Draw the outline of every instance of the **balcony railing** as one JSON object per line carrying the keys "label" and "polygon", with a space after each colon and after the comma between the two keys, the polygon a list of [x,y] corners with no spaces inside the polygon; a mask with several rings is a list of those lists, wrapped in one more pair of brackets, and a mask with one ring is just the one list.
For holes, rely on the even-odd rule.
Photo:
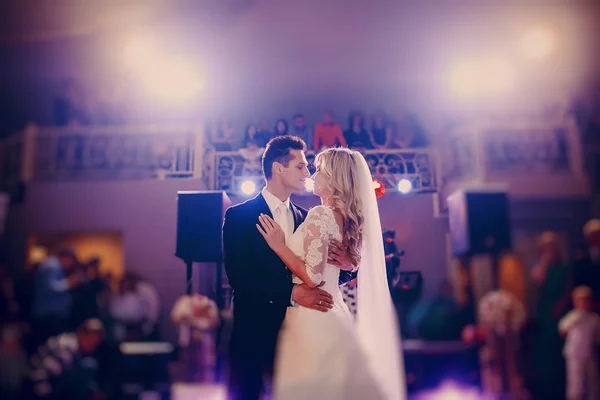
{"label": "balcony railing", "polygon": [[[240,193],[243,182],[254,181],[257,190],[263,185],[263,177],[243,175],[244,160],[239,152],[211,152],[206,149],[203,129],[193,126],[141,126],[48,128],[31,125],[27,129],[0,142],[0,185],[3,190],[10,190],[19,184],[33,181],[120,180],[181,178],[192,177],[204,179],[206,189],[224,190],[232,194]],[[581,141],[574,124],[570,120],[497,123],[477,123],[467,124],[446,133],[434,148],[375,150],[368,150],[363,153],[371,168],[372,175],[384,184],[387,191],[395,191],[400,180],[407,179],[412,182],[413,192],[439,192],[442,198],[458,187],[470,184],[501,183],[507,185],[512,194],[527,196],[581,195],[589,192],[581,155]],[[312,168],[314,153],[308,152],[307,157]]]}
{"label": "balcony railing", "polygon": [[116,180],[149,179],[176,177],[193,177],[196,157],[195,153],[199,132],[191,127],[148,127],[74,128],[61,129],[53,128],[38,129],[35,134],[35,151],[32,180],[43,181],[84,180]]}
{"label": "balcony railing", "polygon": [[513,195],[527,197],[543,196],[548,197],[565,195],[570,196],[586,195],[589,191],[587,177],[583,169],[582,146],[581,139],[575,123],[570,118],[551,121],[529,121],[485,122],[466,124],[447,133],[439,148],[441,171],[439,178],[441,189],[444,195],[461,186],[472,184],[503,184]]}
{"label": "balcony railing", "polygon": [[[380,180],[384,185],[387,191],[396,191],[398,182],[403,179],[409,180],[412,184],[412,192],[436,192],[436,186],[433,160],[429,151],[425,149],[400,149],[398,150],[366,150],[363,154],[369,165],[374,178]],[[249,176],[243,174],[244,160],[237,150],[228,152],[214,152],[213,161],[207,166],[215,172],[209,175],[212,177],[209,186],[217,190],[222,190],[233,193],[243,193],[242,184],[246,182],[253,182],[256,189],[260,189],[264,184],[263,176]],[[314,152],[307,152],[310,173],[314,173]]]}

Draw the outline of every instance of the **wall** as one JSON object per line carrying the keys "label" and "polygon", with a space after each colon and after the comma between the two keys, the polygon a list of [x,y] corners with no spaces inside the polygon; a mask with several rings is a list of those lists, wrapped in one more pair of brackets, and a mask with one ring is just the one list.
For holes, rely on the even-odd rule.
{"label": "wall", "polygon": [[[185,292],[185,267],[182,261],[174,256],[176,235],[176,194],[178,190],[201,190],[203,185],[200,180],[194,179],[133,182],[30,183],[27,188],[25,204],[10,207],[7,243],[13,264],[23,265],[27,237],[32,233],[47,232],[109,231],[122,233],[125,269],[138,272],[156,285],[163,304],[163,327],[168,339],[174,339],[174,329],[168,322],[168,311],[178,296]],[[424,297],[431,297],[447,274],[447,250],[446,245],[447,219],[433,217],[433,196],[429,194],[402,195],[388,192],[379,202],[383,229],[396,229],[398,247],[406,252],[401,265],[402,270],[420,270],[424,277]],[[510,207],[514,232],[539,232],[546,229],[554,229],[566,233],[571,239],[571,245],[576,243],[581,236],[581,225],[588,216],[584,201],[569,201],[517,202]],[[195,266],[194,283],[205,293],[213,290],[214,264]],[[319,202],[313,195],[293,198],[299,206],[310,207]],[[245,199],[233,196],[232,201],[237,203]]]}
{"label": "wall", "polygon": [[105,273],[109,273],[115,277],[119,277],[123,274],[124,268],[124,258],[123,239],[120,232],[100,232],[76,231],[68,233],[58,232],[54,230],[42,233],[38,231],[33,233],[30,242],[33,245],[43,246],[47,249],[49,254],[55,254],[61,247],[66,245],[74,248],[81,262],[88,262],[92,257],[101,256],[100,272]]}
{"label": "wall", "polygon": [[[185,264],[174,256],[176,235],[176,194],[178,190],[198,190],[202,188],[201,180],[191,179],[133,182],[102,182],[32,183],[28,185],[25,203],[11,207],[8,224],[10,233],[8,240],[12,263],[23,265],[27,238],[31,233],[98,231],[122,232],[125,269],[135,271],[152,281],[157,287],[165,310],[169,310],[177,297],[185,292]],[[385,229],[396,229],[398,246],[407,252],[401,264],[404,270],[422,270],[425,277],[425,295],[430,296],[446,273],[444,240],[446,222],[442,219],[434,219],[431,195],[402,196],[388,193],[379,202]],[[202,285],[201,292],[213,291],[214,273],[214,264],[195,266],[194,286]],[[317,199],[311,196],[295,198],[299,205],[309,207],[317,204]],[[163,325],[168,338],[174,338],[174,331],[167,321],[168,312],[163,312]],[[234,204],[245,199],[231,198]]]}

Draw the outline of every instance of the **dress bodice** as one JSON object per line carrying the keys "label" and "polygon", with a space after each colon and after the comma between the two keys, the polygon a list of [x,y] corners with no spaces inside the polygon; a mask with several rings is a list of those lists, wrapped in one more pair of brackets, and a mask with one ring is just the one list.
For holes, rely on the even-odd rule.
{"label": "dress bodice", "polygon": [[[294,253],[305,262],[308,274],[313,282],[318,283],[325,280],[325,285],[321,288],[333,295],[339,291],[338,284],[340,271],[338,267],[327,263],[328,246],[331,240],[342,241],[342,235],[333,211],[329,206],[322,205],[312,208],[309,212],[305,220],[288,240],[288,246]],[[297,277],[293,278],[294,283],[299,284],[303,282]]]}

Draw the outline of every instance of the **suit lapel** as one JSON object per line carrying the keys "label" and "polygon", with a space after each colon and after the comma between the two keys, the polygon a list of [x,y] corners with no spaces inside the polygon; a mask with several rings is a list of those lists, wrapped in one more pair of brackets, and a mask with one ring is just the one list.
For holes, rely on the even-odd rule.
{"label": "suit lapel", "polygon": [[256,206],[257,212],[257,216],[261,213],[268,215],[272,218],[273,218],[273,216],[270,209],[263,196],[260,192],[254,199],[256,203],[257,207]]}
{"label": "suit lapel", "polygon": [[298,208],[291,202],[290,203],[291,209],[293,213],[294,219],[294,232],[296,231],[299,226],[303,221],[302,214]]}

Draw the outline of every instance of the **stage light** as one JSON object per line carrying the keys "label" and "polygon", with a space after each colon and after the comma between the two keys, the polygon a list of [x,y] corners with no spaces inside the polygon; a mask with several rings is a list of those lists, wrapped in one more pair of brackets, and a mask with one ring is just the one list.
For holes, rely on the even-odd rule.
{"label": "stage light", "polygon": [[152,40],[145,36],[138,37],[132,38],[130,40],[126,41],[123,47],[123,56],[126,67],[133,70],[137,70],[141,68],[145,68],[148,64],[154,62],[154,57],[156,52],[155,45]]}
{"label": "stage light", "polygon": [[204,89],[204,83],[193,60],[174,53],[168,48],[159,45],[149,36],[139,36],[128,40],[123,48],[123,61],[131,76],[137,80],[150,99],[159,101],[168,105],[172,103],[189,103]]}
{"label": "stage light", "polygon": [[305,181],[305,190],[308,192],[312,192],[314,187],[314,180],[310,178],[307,178]]}
{"label": "stage light", "polygon": [[202,90],[202,83],[192,65],[184,59],[175,57],[167,57],[160,59],[157,57],[153,64],[144,70],[140,70],[140,77],[149,95],[154,97],[162,101],[173,102],[185,102],[194,98]]}
{"label": "stage light", "polygon": [[382,197],[385,193],[385,185],[380,181],[375,179],[374,181],[373,179],[373,187],[375,192],[376,198],[378,198]]}
{"label": "stage light", "polygon": [[450,71],[449,83],[451,91],[458,97],[464,99],[474,99],[499,95],[509,92],[515,87],[516,77],[516,71],[513,65],[504,57],[497,55],[494,55],[483,58],[470,60],[464,60],[457,63]]}
{"label": "stage light", "polygon": [[516,71],[512,64],[505,58],[500,56],[495,56],[485,59],[481,64],[481,74],[484,80],[483,90],[485,94],[492,96],[504,94],[511,91],[515,87],[516,75]]}
{"label": "stage light", "polygon": [[474,62],[463,61],[456,64],[450,71],[450,87],[452,91],[457,97],[464,98],[473,97],[479,89],[479,82],[482,78],[479,76],[480,70],[479,72]]}
{"label": "stage light", "polygon": [[241,184],[241,192],[247,195],[252,195],[256,190],[256,185],[253,181],[249,180],[245,181]]}
{"label": "stage light", "polygon": [[521,50],[525,56],[531,59],[539,61],[547,59],[552,54],[555,49],[555,40],[553,34],[549,29],[539,27],[531,29],[524,34],[521,40]]}
{"label": "stage light", "polygon": [[413,187],[411,181],[407,179],[403,179],[399,181],[397,187],[399,192],[403,194],[409,194]]}
{"label": "stage light", "polygon": [[483,396],[479,393],[478,388],[459,385],[451,381],[445,381],[437,388],[423,393],[418,397],[424,400],[491,400],[491,398],[487,396]]}

